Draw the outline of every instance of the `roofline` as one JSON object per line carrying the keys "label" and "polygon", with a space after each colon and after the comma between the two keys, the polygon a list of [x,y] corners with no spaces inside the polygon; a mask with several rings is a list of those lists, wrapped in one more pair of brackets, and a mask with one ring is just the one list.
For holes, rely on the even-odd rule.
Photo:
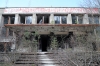
{"label": "roofline", "polygon": [[[85,8],[85,7],[0,7],[0,9],[11,8]],[[87,8],[89,7],[86,7],[86,9]]]}

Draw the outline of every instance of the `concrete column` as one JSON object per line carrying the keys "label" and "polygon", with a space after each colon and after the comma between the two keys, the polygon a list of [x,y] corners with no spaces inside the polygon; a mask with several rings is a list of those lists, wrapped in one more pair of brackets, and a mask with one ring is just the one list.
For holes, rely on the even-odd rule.
{"label": "concrete column", "polygon": [[62,24],[61,15],[60,17],[60,24]]}
{"label": "concrete column", "polygon": [[11,48],[11,52],[14,52],[16,48],[16,36],[13,30],[13,36]]}
{"label": "concrete column", "polygon": [[25,23],[26,25],[26,21],[27,17],[25,15]]}
{"label": "concrete column", "polygon": [[78,18],[79,19],[77,15],[76,19],[77,17],[77,24],[79,24]]}
{"label": "concrete column", "polygon": [[2,35],[2,27],[0,27],[0,38]]}
{"label": "concrete column", "polygon": [[100,23],[100,15],[99,17],[99,25]]}
{"label": "concrete column", "polygon": [[67,23],[67,17],[69,16],[66,16],[66,25]]}
{"label": "concrete column", "polygon": [[32,20],[32,24],[37,24],[37,18],[36,14],[33,14]]}
{"label": "concrete column", "polygon": [[54,18],[54,14],[50,14],[49,23],[50,24],[55,24]]}
{"label": "concrete column", "polygon": [[20,24],[20,22],[19,18],[20,18],[19,14],[15,14],[15,19],[14,24]]}
{"label": "concrete column", "polygon": [[2,23],[2,14],[0,14],[0,27]]}
{"label": "concrete column", "polygon": [[3,27],[4,25],[3,20],[4,22],[4,19],[1,13],[0,16],[0,27]]}
{"label": "concrete column", "polygon": [[89,24],[89,21],[88,14],[84,14],[83,19],[83,24]]}
{"label": "concrete column", "polygon": [[0,36],[2,36],[2,27],[4,26],[3,21],[4,20],[2,14],[0,14]]}
{"label": "concrete column", "polygon": [[44,15],[42,18],[42,24],[44,24]]}
{"label": "concrete column", "polygon": [[67,24],[72,24],[72,18],[71,14],[68,14],[67,19]]}

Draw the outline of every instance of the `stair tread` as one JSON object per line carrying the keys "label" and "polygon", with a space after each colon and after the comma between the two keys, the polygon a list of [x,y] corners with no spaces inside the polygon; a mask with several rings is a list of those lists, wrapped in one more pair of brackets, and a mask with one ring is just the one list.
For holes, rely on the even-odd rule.
{"label": "stair tread", "polygon": [[18,57],[20,58],[16,60],[15,64],[19,64],[17,65],[22,64],[35,64],[36,63],[41,66],[43,65],[44,66],[59,66],[59,64],[62,64],[56,60],[58,59],[54,59],[52,58],[51,60],[50,55],[51,57],[53,53],[48,52],[50,53],[46,52],[37,52],[37,55],[32,53],[27,54],[29,53],[22,53],[20,57]]}

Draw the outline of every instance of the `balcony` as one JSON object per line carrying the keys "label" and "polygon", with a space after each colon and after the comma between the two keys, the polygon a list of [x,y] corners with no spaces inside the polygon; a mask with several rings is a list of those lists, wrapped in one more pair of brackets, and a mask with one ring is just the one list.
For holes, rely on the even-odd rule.
{"label": "balcony", "polygon": [[12,29],[11,30],[16,32],[17,31],[37,31],[37,33],[42,34],[50,34],[50,32],[54,32],[56,34],[67,34],[69,32],[81,33],[84,32],[89,31],[87,32],[92,31],[97,27],[100,26],[99,24],[57,24],[53,25],[49,24],[5,24],[5,27]]}

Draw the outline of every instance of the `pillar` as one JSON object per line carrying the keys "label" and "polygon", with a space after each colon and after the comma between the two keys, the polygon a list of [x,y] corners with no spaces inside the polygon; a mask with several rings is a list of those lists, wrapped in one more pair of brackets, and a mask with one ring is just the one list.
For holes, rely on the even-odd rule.
{"label": "pillar", "polygon": [[4,45],[4,52],[8,51],[7,50],[7,42],[5,42]]}
{"label": "pillar", "polygon": [[77,24],[79,24],[79,20],[78,22],[79,17],[77,15],[76,19],[77,17]]}
{"label": "pillar", "polygon": [[44,24],[44,15],[42,18],[42,24]]}
{"label": "pillar", "polygon": [[0,14],[0,27],[2,24],[2,14]]}
{"label": "pillar", "polygon": [[37,17],[35,13],[34,13],[32,17],[32,24],[37,24]]}
{"label": "pillar", "polygon": [[3,17],[1,13],[0,15],[0,36],[2,36],[2,27],[4,26],[3,21]]}
{"label": "pillar", "polygon": [[4,25],[3,20],[4,22],[4,16],[3,18],[2,14],[0,14],[0,27],[3,27]]}
{"label": "pillar", "polygon": [[67,19],[67,24],[72,24],[72,18],[71,14],[68,14]]}
{"label": "pillar", "polygon": [[89,24],[89,21],[88,14],[84,14],[83,19],[83,24]]}
{"label": "pillar", "polygon": [[100,23],[100,15],[99,17],[99,25]]}
{"label": "pillar", "polygon": [[16,36],[13,30],[13,36],[11,48],[11,52],[14,52],[16,48]]}
{"label": "pillar", "polygon": [[54,18],[54,14],[50,14],[49,23],[50,24],[55,24]]}
{"label": "pillar", "polygon": [[60,24],[62,24],[61,15],[60,17]]}
{"label": "pillar", "polygon": [[19,14],[15,14],[15,19],[14,24],[20,24],[20,18]]}

